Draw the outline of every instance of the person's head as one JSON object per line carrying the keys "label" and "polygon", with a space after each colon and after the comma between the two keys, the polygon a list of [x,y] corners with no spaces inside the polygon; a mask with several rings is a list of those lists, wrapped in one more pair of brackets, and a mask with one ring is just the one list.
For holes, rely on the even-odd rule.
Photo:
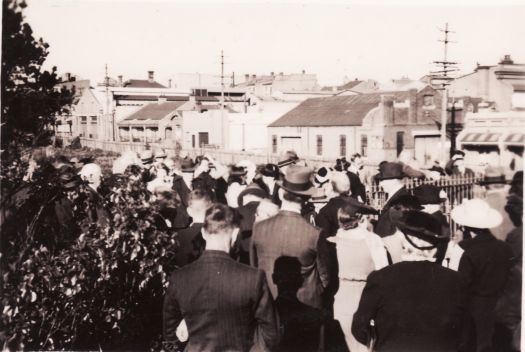
{"label": "person's head", "polygon": [[277,164],[281,172],[282,172],[285,176],[287,172],[290,165],[297,164],[295,163],[299,160],[297,153],[294,151],[290,150],[285,152],[281,160]]}
{"label": "person's head", "polygon": [[283,181],[279,181],[276,183],[280,186],[279,191],[279,195],[284,205],[287,204],[292,205],[303,204],[316,192],[316,188],[312,184],[310,180],[313,171],[307,167],[297,165],[293,165],[289,167]]}
{"label": "person's head", "polygon": [[88,182],[89,186],[96,190],[100,185],[101,182],[102,172],[101,168],[97,164],[91,163],[89,164],[84,165],[79,173],[80,176],[83,180]]}
{"label": "person's head", "polygon": [[246,173],[244,177],[247,184],[250,184],[253,180],[256,174],[257,169],[256,164],[249,160],[242,160],[238,162],[236,166],[241,167],[246,171]]}
{"label": "person's head", "polygon": [[256,223],[271,217],[275,215],[279,212],[279,207],[268,199],[262,199],[259,204],[256,210],[255,217],[255,223]]}
{"label": "person's head", "polygon": [[205,213],[204,224],[202,230],[202,235],[206,242],[206,250],[219,250],[229,252],[232,245],[232,236],[236,227],[235,220],[235,214],[233,210],[227,206],[222,204],[217,203],[210,206]]}
{"label": "person's head", "polygon": [[212,205],[212,201],[213,197],[207,190],[203,189],[196,189],[191,191],[188,197],[188,206],[187,210],[188,214],[192,217],[194,223],[202,223],[207,209]]}
{"label": "person's head", "polygon": [[389,193],[399,187],[402,186],[403,182],[402,180],[405,175],[403,171],[403,164],[396,162],[384,162],[379,165],[379,174],[375,178],[379,181],[379,185],[385,190],[385,192]]}
{"label": "person's head", "polygon": [[277,165],[273,164],[267,164],[261,168],[260,173],[262,176],[263,181],[265,184],[270,185],[274,183],[275,181],[279,179],[279,168]]}
{"label": "person's head", "polygon": [[428,184],[424,184],[417,187],[413,189],[414,196],[418,199],[419,203],[423,206],[423,211],[427,213],[434,213],[440,210],[442,203],[446,200],[447,196],[445,192],[440,188],[434,185]]}
{"label": "person's head", "polygon": [[247,170],[243,167],[242,166],[238,166],[232,165],[234,166],[231,166],[229,175],[228,179],[228,183],[230,184],[234,183],[238,183],[242,185],[246,183]]}
{"label": "person's head", "polygon": [[155,191],[156,199],[161,209],[172,208],[176,208],[179,204],[179,200],[177,195],[176,192],[165,187],[158,187]]}
{"label": "person's head", "polygon": [[332,184],[332,188],[334,192],[340,195],[348,195],[351,185],[350,186],[350,181],[348,177],[345,173],[341,172],[334,172],[332,176],[331,182]]}
{"label": "person's head", "polygon": [[279,295],[283,295],[291,294],[296,300],[296,293],[302,285],[304,280],[301,271],[301,264],[296,257],[280,256],[275,260],[274,267],[274,271],[272,275],[272,279],[276,286],[278,287]]}
{"label": "person's head", "polygon": [[360,221],[362,217],[362,215],[357,208],[347,204],[342,207],[338,209],[337,214],[338,223],[340,228],[344,230],[349,230],[358,227]]}
{"label": "person's head", "polygon": [[460,158],[455,159],[453,163],[454,166],[462,173],[466,170],[465,163],[464,164],[464,159],[462,157],[458,157]]}
{"label": "person's head", "polygon": [[441,262],[445,253],[446,247],[449,239],[448,236],[443,234],[440,220],[432,215],[418,211],[407,211],[398,219],[394,222],[398,230],[403,234],[401,243],[402,247],[402,261],[419,261],[424,260]]}
{"label": "person's head", "polygon": [[259,202],[263,199],[267,197],[267,193],[256,183],[253,183],[249,185],[240,193],[238,202],[240,207],[247,204],[251,202]]}
{"label": "person's head", "polygon": [[496,167],[490,166],[485,169],[484,177],[481,184],[486,186],[487,189],[496,189],[505,187],[506,183],[505,175],[502,167]]}
{"label": "person's head", "polygon": [[153,152],[150,150],[145,150],[140,153],[140,157],[141,161],[143,167],[150,167],[153,163],[154,158],[153,157]]}
{"label": "person's head", "polygon": [[352,155],[351,160],[351,164],[354,165],[355,168],[359,170],[363,169],[363,163],[361,155],[358,153],[356,153]]}

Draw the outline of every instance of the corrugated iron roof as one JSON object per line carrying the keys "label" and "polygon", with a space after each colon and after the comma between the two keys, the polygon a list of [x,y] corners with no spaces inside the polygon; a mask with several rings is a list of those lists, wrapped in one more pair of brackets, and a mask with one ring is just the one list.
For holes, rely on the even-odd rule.
{"label": "corrugated iron roof", "polygon": [[160,120],[165,117],[172,112],[185,103],[184,101],[174,102],[154,103],[148,104],[143,107],[134,113],[124,119],[124,121],[135,120]]}
{"label": "corrugated iron roof", "polygon": [[269,127],[300,126],[360,126],[365,115],[380,103],[382,95],[392,95],[396,101],[403,101],[408,99],[408,92],[404,91],[397,91],[345,96],[339,96],[308,99],[269,125]]}
{"label": "corrugated iron roof", "polygon": [[[117,95],[119,94],[115,95],[115,100],[124,100],[129,101],[127,100],[138,101],[156,101],[159,99],[159,95]],[[165,96],[166,100],[169,101],[188,101],[190,97],[186,96]]]}

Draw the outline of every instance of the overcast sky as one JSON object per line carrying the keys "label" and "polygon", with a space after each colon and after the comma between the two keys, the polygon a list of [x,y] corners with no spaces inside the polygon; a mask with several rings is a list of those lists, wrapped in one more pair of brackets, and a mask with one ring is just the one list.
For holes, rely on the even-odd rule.
{"label": "overcast sky", "polygon": [[43,37],[50,45],[50,54],[46,62],[47,68],[55,64],[61,72],[70,72],[97,82],[104,76],[104,65],[108,63],[110,76],[124,75],[124,79],[135,78],[146,79],[146,71],[154,70],[158,81],[165,84],[170,75],[182,72],[220,73],[220,49],[225,51],[225,71],[240,76],[246,74],[267,74],[274,72],[297,73],[304,69],[309,73],[317,73],[320,84],[340,84],[344,77],[364,79],[372,78],[383,82],[406,75],[414,79],[429,73],[433,60],[442,59],[443,50],[438,29],[448,22],[454,33],[451,38],[458,43],[450,45],[449,58],[460,62],[461,74],[470,73],[477,63],[495,65],[504,54],[511,54],[515,62],[525,63],[525,7],[523,1],[507,1],[505,6],[494,6],[487,0],[469,1],[465,0],[445,1],[446,6],[417,6],[415,2],[406,2],[389,5],[384,1],[372,1],[370,5],[354,1],[338,1],[329,5],[314,2],[304,3],[296,1],[283,4],[273,1],[262,3],[234,2],[125,1],[62,0],[29,0],[25,14],[37,37]]}

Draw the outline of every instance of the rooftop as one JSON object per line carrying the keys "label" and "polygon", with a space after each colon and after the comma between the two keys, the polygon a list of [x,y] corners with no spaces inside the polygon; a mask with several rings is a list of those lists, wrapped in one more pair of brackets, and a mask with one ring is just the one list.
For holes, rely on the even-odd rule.
{"label": "rooftop", "polygon": [[162,119],[185,103],[185,101],[178,101],[174,102],[168,101],[169,102],[157,103],[151,103],[146,105],[140,109],[124,119],[124,121],[137,120],[160,120]]}
{"label": "rooftop", "polygon": [[269,125],[269,127],[300,126],[360,126],[367,113],[381,102],[381,95],[393,95],[396,101],[403,101],[407,99],[409,95],[408,91],[396,91],[392,92],[373,93],[357,95],[327,97],[321,98],[312,98],[308,99]]}
{"label": "rooftop", "polygon": [[167,87],[155,81],[147,80],[130,79],[130,80],[125,81],[123,85],[124,87],[135,88],[167,88]]}

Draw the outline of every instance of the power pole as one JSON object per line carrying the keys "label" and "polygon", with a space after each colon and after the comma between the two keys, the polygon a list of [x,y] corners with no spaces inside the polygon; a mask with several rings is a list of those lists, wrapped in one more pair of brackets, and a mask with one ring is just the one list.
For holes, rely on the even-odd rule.
{"label": "power pole", "polygon": [[442,90],[442,105],[441,128],[440,134],[441,136],[441,159],[444,163],[446,160],[446,137],[448,117],[448,92],[447,87],[454,78],[448,75],[453,72],[458,71],[457,62],[448,61],[448,44],[453,42],[449,40],[449,33],[456,33],[448,29],[450,28],[446,22],[445,29],[438,29],[444,33],[444,38],[439,41],[444,43],[444,53],[442,61],[434,61],[434,63],[438,68],[438,70],[431,72],[431,80],[434,82],[433,85],[438,85],[438,89]]}
{"label": "power pole", "polygon": [[221,106],[220,105],[221,119],[221,140],[223,149],[225,149],[226,145],[225,136],[224,105],[224,57],[223,50],[221,50],[221,98],[220,102]]}

